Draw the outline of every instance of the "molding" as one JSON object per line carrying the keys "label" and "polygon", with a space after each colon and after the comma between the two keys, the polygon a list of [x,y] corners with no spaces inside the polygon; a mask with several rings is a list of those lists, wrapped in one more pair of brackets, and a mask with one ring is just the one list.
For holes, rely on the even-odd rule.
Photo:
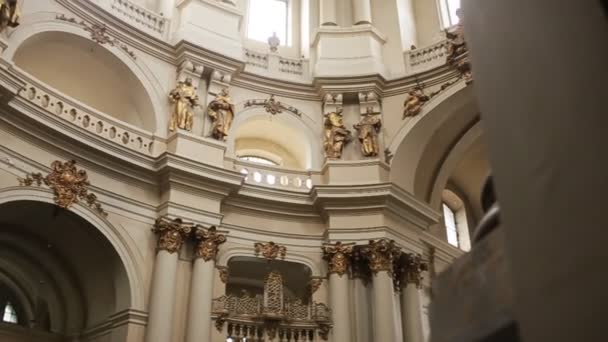
{"label": "molding", "polygon": [[386,43],[389,38],[385,35],[378,29],[374,26],[370,24],[363,24],[361,25],[354,25],[349,27],[327,26],[321,26],[314,30],[311,41],[310,46],[313,47],[317,45],[322,35],[345,36],[349,36],[361,34],[369,34],[382,44]]}

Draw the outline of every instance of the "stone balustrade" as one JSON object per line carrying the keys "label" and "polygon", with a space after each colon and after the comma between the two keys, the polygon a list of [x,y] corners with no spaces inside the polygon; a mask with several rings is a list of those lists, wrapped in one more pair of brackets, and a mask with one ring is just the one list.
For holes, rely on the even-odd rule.
{"label": "stone balustrade", "polygon": [[153,155],[154,145],[154,136],[150,133],[120,121],[86,106],[80,104],[76,101],[65,96],[42,85],[31,79],[23,78],[26,82],[26,86],[20,91],[19,95],[41,109],[50,116],[61,119],[70,124],[78,127],[96,135],[104,139],[128,148],[135,151],[148,155]]}
{"label": "stone balustrade", "polygon": [[448,43],[446,39],[431,45],[406,52],[404,57],[406,61],[406,66],[408,73],[413,74],[423,72],[440,66],[446,64],[447,50]]}
{"label": "stone balustrade", "polygon": [[234,162],[234,167],[237,171],[246,176],[245,182],[251,184],[277,188],[281,188],[295,191],[308,192],[313,186],[313,184],[318,184],[321,180],[320,174],[314,172],[285,169],[278,167],[269,166],[238,160]]}
{"label": "stone balustrade", "polygon": [[154,35],[164,37],[168,31],[170,22],[168,18],[149,10],[128,0],[105,0],[103,5],[111,10],[112,13],[116,13],[121,18],[136,27]]}

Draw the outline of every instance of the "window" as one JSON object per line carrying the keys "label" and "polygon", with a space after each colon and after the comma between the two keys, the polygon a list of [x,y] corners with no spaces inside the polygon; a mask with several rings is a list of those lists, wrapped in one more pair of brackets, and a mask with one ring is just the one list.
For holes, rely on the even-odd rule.
{"label": "window", "polygon": [[458,233],[455,216],[454,211],[444,203],[443,206],[444,221],[445,223],[447,234],[448,243],[456,247],[459,247],[459,242]]}
{"label": "window", "polygon": [[280,40],[281,45],[288,45],[288,0],[249,0],[249,9],[248,20],[247,37],[254,40],[265,42],[275,33]]}
{"label": "window", "polygon": [[260,164],[273,166],[277,166],[279,164],[267,158],[266,158],[255,156],[239,156],[238,159],[249,162]]}
{"label": "window", "polygon": [[461,4],[461,0],[440,0],[440,8],[442,20],[444,28],[450,27],[459,23],[459,18],[457,13],[460,8]]}
{"label": "window", "polygon": [[17,314],[14,308],[10,302],[8,302],[5,307],[4,309],[3,320],[1,321],[8,323],[14,323],[14,324],[18,323]]}

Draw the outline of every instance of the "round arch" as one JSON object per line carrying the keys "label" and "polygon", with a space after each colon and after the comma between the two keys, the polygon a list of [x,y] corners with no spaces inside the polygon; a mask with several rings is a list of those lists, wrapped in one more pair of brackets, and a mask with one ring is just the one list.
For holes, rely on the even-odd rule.
{"label": "round arch", "polygon": [[[111,224],[107,219],[101,217],[90,208],[79,203],[72,206],[69,211],[95,228],[107,241],[111,246],[118,257],[124,269],[127,288],[116,289],[118,296],[117,301],[124,303],[127,307],[119,309],[128,309],[145,310],[145,287],[142,274],[140,273],[143,268],[141,258],[136,252],[133,242],[128,241],[128,234],[122,227]],[[55,206],[51,190],[39,188],[9,187],[9,188],[0,189],[0,207],[5,204],[16,202],[31,202],[49,204]]]}
{"label": "round arch", "polygon": [[[160,100],[165,98],[161,84],[151,71],[141,60],[132,58],[128,53],[118,47],[107,44],[97,44],[90,39],[90,34],[76,24],[49,19],[48,15],[37,13],[28,17],[24,23],[10,33],[8,47],[3,54],[7,60],[11,60],[19,67],[23,61],[25,53],[29,48],[31,53],[39,54],[35,47],[38,43],[44,51],[49,50],[54,42],[62,42],[62,46],[77,51],[82,48],[89,49],[93,48],[96,53],[88,61],[107,70],[105,74],[100,72],[98,77],[108,82],[114,82],[112,86],[96,87],[108,89],[108,94],[96,101],[92,95],[87,97],[83,89],[89,88],[69,85],[67,79],[64,83],[58,84],[47,83],[55,88],[87,105],[127,123],[161,136],[166,136],[167,121],[164,106]],[[117,87],[131,89],[127,94],[135,94],[129,99],[126,94],[120,95],[119,103],[106,103],[105,97],[111,98],[111,92],[119,94]],[[59,55],[52,50],[44,54],[49,55],[48,62],[58,62],[66,56]],[[35,71],[43,67],[35,68],[31,64],[28,72]],[[40,79],[43,81],[51,75],[46,75]],[[73,75],[76,79],[82,75]],[[132,108],[137,112],[134,116]],[[86,79],[90,81],[90,74]]]}
{"label": "round arch", "polygon": [[[230,246],[230,248],[221,249],[218,255],[218,259],[217,264],[221,266],[227,266],[230,259],[238,257],[255,257],[252,252],[252,248],[244,247]],[[301,264],[307,266],[311,271],[313,276],[321,276],[321,271],[317,263],[305,255],[295,252],[289,251],[286,256],[284,260],[285,261]],[[264,260],[262,257],[260,260]]]}
{"label": "round arch", "polygon": [[322,150],[320,141],[321,139],[315,132],[314,123],[309,119],[287,112],[275,115],[271,115],[258,107],[244,107],[245,101],[237,105],[237,113],[231,129],[231,133],[228,138],[227,145],[227,155],[236,157],[236,141],[243,137],[274,143],[294,156],[301,168],[308,169],[320,169],[322,161]]}
{"label": "round arch", "polygon": [[459,82],[429,102],[418,116],[405,120],[388,148],[395,153],[391,165],[391,181],[395,184],[422,200],[428,202],[431,191],[439,169],[448,153],[463,135],[479,120],[478,111],[472,88],[466,86],[463,82]]}

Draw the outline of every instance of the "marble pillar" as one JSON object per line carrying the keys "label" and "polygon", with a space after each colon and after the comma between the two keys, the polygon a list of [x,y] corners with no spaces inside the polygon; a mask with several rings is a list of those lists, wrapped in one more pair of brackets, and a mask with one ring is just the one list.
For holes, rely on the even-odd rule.
{"label": "marble pillar", "polygon": [[337,5],[336,0],[320,0],[320,20],[321,26],[337,26]]}
{"label": "marble pillar", "polygon": [[187,235],[191,232],[193,225],[183,223],[181,219],[170,219],[162,217],[156,220],[153,230],[158,236],[157,251],[154,268],[151,289],[150,302],[148,310],[148,320],[145,339],[146,342],[165,342],[173,339],[172,320],[174,307],[177,267],[179,252]]}
{"label": "marble pillar", "polygon": [[407,282],[404,286],[400,297],[404,340],[406,342],[422,342],[424,341],[422,329],[422,317],[420,301],[420,290],[415,283],[411,283]]}
{"label": "marble pillar", "polygon": [[368,24],[372,24],[371,0],[352,0],[353,17],[353,21],[355,25]]}
{"label": "marble pillar", "polygon": [[349,284],[350,281],[347,273],[353,248],[352,244],[347,245],[337,242],[334,244],[327,244],[322,247],[325,259],[328,261],[330,297],[330,304],[332,312],[332,320],[333,324],[332,333],[332,341],[352,341],[352,331],[349,307]]}
{"label": "marble pillar", "polygon": [[211,337],[211,317],[215,268],[215,260],[218,251],[219,245],[224,243],[226,239],[225,235],[219,234],[215,227],[205,228],[197,227],[194,235],[197,241],[195,252],[195,258],[193,268],[190,297],[188,312],[188,318],[186,334],[186,342],[193,342],[208,341]]}

